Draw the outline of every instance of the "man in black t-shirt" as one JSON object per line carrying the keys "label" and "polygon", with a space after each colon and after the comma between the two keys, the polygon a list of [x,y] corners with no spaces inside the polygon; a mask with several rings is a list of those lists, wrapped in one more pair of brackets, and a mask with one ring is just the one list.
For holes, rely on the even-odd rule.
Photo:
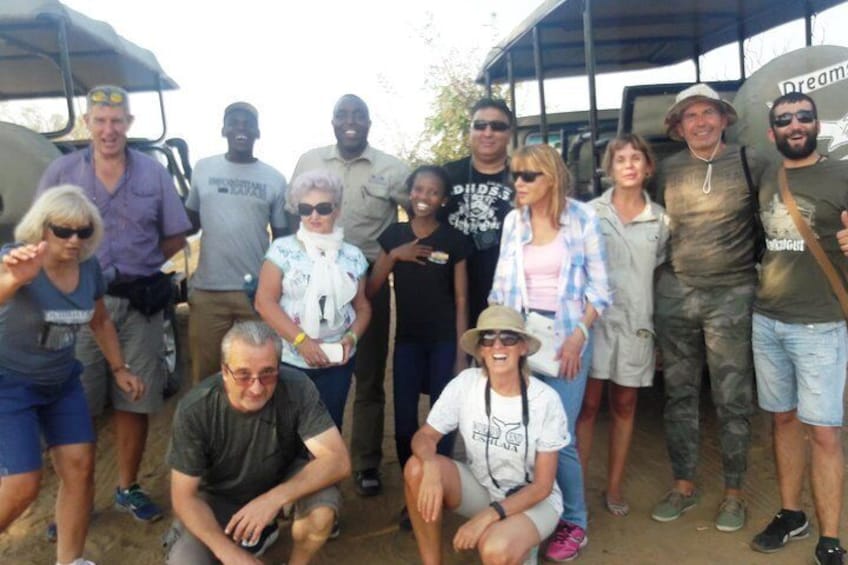
{"label": "man in black t-shirt", "polygon": [[474,245],[474,249],[468,258],[468,277],[469,323],[473,326],[482,310],[486,308],[499,253],[503,219],[512,208],[515,191],[509,171],[507,150],[514,122],[513,113],[502,99],[482,98],[471,108],[472,119],[470,133],[470,156],[443,165],[451,179],[450,199],[439,219],[449,221],[451,226],[470,237]]}
{"label": "man in black t-shirt", "polygon": [[289,563],[307,563],[329,537],[340,506],[340,493],[335,484],[350,474],[350,459],[342,438],[309,378],[297,371],[278,369],[282,343],[274,331],[260,321],[238,322],[225,336],[221,345],[222,373],[207,378],[181,400],[174,418],[173,434],[166,461],[171,467],[171,497],[177,519],[169,537],[168,565],[204,565],[218,562],[262,564],[257,558],[278,538],[276,519],[281,512],[294,508],[293,547]]}

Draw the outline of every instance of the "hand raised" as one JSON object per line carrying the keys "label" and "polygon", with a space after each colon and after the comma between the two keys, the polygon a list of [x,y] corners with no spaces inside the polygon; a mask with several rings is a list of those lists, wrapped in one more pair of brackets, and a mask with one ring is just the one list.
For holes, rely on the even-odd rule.
{"label": "hand raised", "polygon": [[47,247],[47,243],[42,241],[38,244],[28,244],[17,247],[9,251],[3,258],[3,266],[17,284],[22,285],[27,284],[33,280],[41,270],[46,252]]}

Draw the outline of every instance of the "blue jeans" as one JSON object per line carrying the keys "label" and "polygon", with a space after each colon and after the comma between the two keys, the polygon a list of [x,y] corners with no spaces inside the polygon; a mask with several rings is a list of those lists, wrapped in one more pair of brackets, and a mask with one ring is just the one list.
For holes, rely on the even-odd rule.
{"label": "blue jeans", "polygon": [[[418,415],[418,403],[420,394],[429,393],[431,408],[448,382],[453,378],[453,368],[456,357],[456,340],[431,343],[395,343],[393,377],[394,399],[395,443],[401,470],[411,455],[411,438],[419,428]],[[448,457],[452,450],[455,433],[444,436],[437,446],[437,452]]]}
{"label": "blue jeans", "polygon": [[318,390],[320,398],[326,407],[337,427],[341,432],[345,406],[353,374],[355,361],[355,355],[346,364],[314,369],[294,368],[303,372],[312,380]]}
{"label": "blue jeans", "polygon": [[592,360],[592,344],[590,336],[581,358],[581,369],[577,376],[572,380],[534,375],[555,390],[560,397],[568,420],[568,429],[571,439],[569,445],[559,451],[556,481],[563,495],[563,507],[562,520],[578,526],[585,530],[587,526],[587,513],[581,464],[577,449],[575,428],[582,404],[588,375]]}

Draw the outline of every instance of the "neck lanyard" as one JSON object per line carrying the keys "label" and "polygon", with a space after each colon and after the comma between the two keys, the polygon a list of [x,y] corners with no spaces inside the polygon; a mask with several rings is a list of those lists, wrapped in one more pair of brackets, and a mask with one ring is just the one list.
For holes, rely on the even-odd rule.
{"label": "neck lanyard", "polygon": [[[526,464],[529,447],[529,434],[528,429],[529,417],[529,413],[527,389],[523,375],[520,380],[522,411],[522,423],[524,430],[525,441],[524,442],[524,456],[522,462],[525,476],[524,478],[526,485],[531,482],[528,470]],[[492,474],[489,459],[489,450],[491,423],[491,382],[487,379],[485,390],[485,410],[488,422],[487,423],[486,437],[485,456],[487,471],[494,486],[499,489],[501,488],[498,482]]]}

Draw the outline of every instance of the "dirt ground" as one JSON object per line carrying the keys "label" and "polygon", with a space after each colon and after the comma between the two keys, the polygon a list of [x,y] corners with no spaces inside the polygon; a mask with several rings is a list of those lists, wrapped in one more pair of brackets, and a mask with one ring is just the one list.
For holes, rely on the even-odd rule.
{"label": "dirt ground", "polygon": [[[642,393],[625,489],[632,511],[626,518],[615,518],[604,510],[600,500],[606,469],[605,443],[607,424],[606,414],[601,415],[587,485],[587,496],[590,514],[589,543],[577,562],[587,565],[615,563],[648,564],[792,564],[811,563],[817,533],[769,556],[753,552],[748,546],[750,538],[766,524],[779,505],[771,452],[768,419],[760,412],[754,419],[754,434],[746,487],[749,512],[748,524],[738,533],[719,533],[711,523],[720,500],[721,466],[715,438],[715,423],[708,400],[704,399],[704,420],[699,483],[703,494],[701,504],[673,523],[659,524],[648,517],[652,506],[670,485],[670,471],[664,445],[661,420],[661,392],[650,388]],[[101,420],[96,473],[96,507],[87,542],[86,556],[100,565],[142,565],[163,563],[160,538],[169,526],[168,471],[164,462],[171,418],[178,399],[170,399],[165,410],[153,419],[141,476],[142,485],[168,510],[166,517],[155,524],[141,524],[111,507],[116,475],[114,436],[107,419]],[[389,401],[384,440],[383,474],[385,487],[383,495],[365,500],[356,495],[350,480],[343,482],[344,501],[341,538],[328,543],[314,562],[321,564],[395,564],[420,563],[412,534],[398,529],[396,519],[402,504],[402,480],[393,446],[391,405]],[[55,547],[44,538],[44,530],[50,520],[57,486],[55,474],[47,467],[39,500],[0,539],[0,565],[41,565],[55,562]],[[445,548],[448,564],[479,563],[473,553],[455,554],[448,546],[459,519],[452,516],[445,523]],[[265,563],[277,565],[287,558],[291,539],[284,534],[264,558]],[[185,362],[187,358],[186,335],[187,310],[181,305],[179,316]],[[804,503],[808,515],[813,513],[808,493]],[[350,402],[345,427],[350,427]]]}

